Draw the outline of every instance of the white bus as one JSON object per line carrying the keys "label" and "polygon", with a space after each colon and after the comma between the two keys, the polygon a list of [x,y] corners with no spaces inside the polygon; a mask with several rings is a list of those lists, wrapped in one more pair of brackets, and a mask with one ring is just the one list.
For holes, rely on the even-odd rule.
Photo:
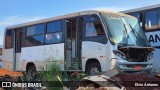
{"label": "white bus", "polygon": [[18,71],[40,71],[45,68],[48,64],[52,62],[56,63],[57,62],[60,66],[62,71],[85,71],[91,74],[97,72],[106,71],[110,70],[115,69],[119,71],[131,71],[152,70],[152,52],[154,49],[150,46],[144,33],[137,19],[131,16],[120,13],[116,13],[109,11],[103,11],[89,10],[91,11],[86,11],[74,13],[62,16],[41,20],[22,24],[13,26],[7,27],[5,31],[4,44],[5,48],[3,50],[3,57],[4,67],[2,68]]}
{"label": "white bus", "polygon": [[160,72],[160,64],[159,66],[160,61],[159,58],[160,60],[160,4],[156,5],[155,5],[139,8],[123,11],[121,12],[137,17],[141,24],[142,28],[143,26],[143,30],[144,30],[148,40],[152,47],[154,47],[157,49],[154,52],[154,56],[153,61],[154,59],[153,65],[156,72]]}

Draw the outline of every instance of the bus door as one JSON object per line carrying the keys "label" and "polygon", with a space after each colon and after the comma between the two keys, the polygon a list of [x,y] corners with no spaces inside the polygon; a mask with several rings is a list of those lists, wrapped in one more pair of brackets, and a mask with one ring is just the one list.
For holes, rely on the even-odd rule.
{"label": "bus door", "polygon": [[82,70],[81,65],[82,67],[81,62],[81,43],[82,39],[81,41],[82,33],[81,34],[82,30],[81,32],[82,28],[82,19],[80,18],[73,18],[69,19],[66,19],[65,22],[65,52],[64,50],[65,54],[65,69],[68,70]]}
{"label": "bus door", "polygon": [[15,29],[15,41],[14,46],[15,44],[14,49],[15,49],[14,52],[14,70],[18,71],[21,70],[20,64],[21,60],[20,62],[21,58],[21,53],[22,41],[23,37],[22,39],[23,33],[23,28],[18,28],[20,29]]}

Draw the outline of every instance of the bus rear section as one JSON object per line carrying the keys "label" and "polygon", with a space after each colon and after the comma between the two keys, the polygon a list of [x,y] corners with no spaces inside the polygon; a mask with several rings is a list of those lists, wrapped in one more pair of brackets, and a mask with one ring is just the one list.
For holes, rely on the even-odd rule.
{"label": "bus rear section", "polygon": [[152,66],[152,60],[151,56],[154,49],[149,45],[143,32],[139,24],[137,19],[128,15],[106,11],[96,11],[85,11],[71,14],[53,18],[17,25],[6,28],[5,37],[5,41],[4,43],[5,47],[3,52],[4,68],[13,70],[18,71],[40,71],[48,68],[50,63],[58,63],[62,71],[85,71],[91,74],[116,69],[119,71],[134,71],[151,70]]}

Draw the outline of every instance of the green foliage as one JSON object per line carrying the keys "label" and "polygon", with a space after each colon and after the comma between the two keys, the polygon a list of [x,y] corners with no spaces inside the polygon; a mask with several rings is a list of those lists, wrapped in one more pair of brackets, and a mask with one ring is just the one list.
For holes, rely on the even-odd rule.
{"label": "green foliage", "polygon": [[[61,80],[62,76],[62,72],[60,72],[60,68],[58,64],[54,63],[53,62],[50,66],[48,71],[43,71],[39,72],[38,77],[39,75],[40,80],[44,81],[48,81],[53,83],[46,83],[50,85],[48,86],[55,86],[53,87],[49,87],[46,89],[51,90],[63,90],[63,88],[58,86],[63,86],[57,77],[59,77]],[[54,87],[57,86],[59,87]]]}
{"label": "green foliage", "polygon": [[[89,75],[85,74],[87,73],[81,72],[82,73],[78,72],[74,72],[70,73],[72,72],[66,72],[68,71],[61,72],[60,67],[60,65],[56,63],[52,63],[49,68],[48,71],[43,71],[39,72],[38,77],[39,75],[40,80],[45,81],[47,81],[56,82],[54,83],[49,84],[49,86],[55,86],[59,85],[57,86],[59,87],[49,87],[46,89],[53,90],[63,90],[63,88],[62,88],[63,86],[63,84],[65,84],[64,86],[68,86],[69,87],[72,83],[73,85],[74,81],[79,81],[83,78]],[[65,83],[67,81],[72,82],[70,83]],[[61,88],[58,86],[62,86]],[[58,76],[59,78],[59,79],[57,78]]]}

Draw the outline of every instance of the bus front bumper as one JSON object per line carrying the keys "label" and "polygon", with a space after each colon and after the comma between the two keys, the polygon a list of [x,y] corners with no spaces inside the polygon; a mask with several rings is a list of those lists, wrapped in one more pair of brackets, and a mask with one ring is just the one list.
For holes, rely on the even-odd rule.
{"label": "bus front bumper", "polygon": [[153,67],[152,62],[129,62],[125,60],[116,60],[116,65],[115,66],[118,71],[151,71]]}

